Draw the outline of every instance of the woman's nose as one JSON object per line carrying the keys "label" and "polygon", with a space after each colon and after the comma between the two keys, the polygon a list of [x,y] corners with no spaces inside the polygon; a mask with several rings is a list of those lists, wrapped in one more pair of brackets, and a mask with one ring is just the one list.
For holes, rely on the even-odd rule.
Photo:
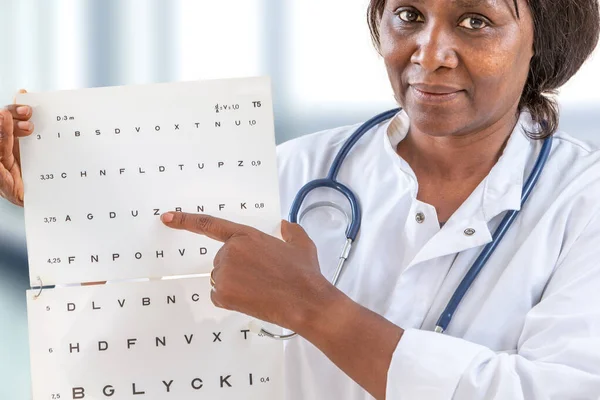
{"label": "woman's nose", "polygon": [[453,69],[457,67],[459,62],[459,58],[456,51],[454,39],[452,35],[446,28],[432,24],[428,29],[424,29],[417,38],[417,48],[411,58],[411,63],[419,65],[427,71],[432,72],[440,68],[446,68]]}

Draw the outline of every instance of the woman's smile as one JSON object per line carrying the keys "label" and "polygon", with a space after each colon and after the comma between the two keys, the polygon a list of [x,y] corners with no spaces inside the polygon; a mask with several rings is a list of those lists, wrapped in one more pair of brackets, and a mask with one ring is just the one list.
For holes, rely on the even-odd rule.
{"label": "woman's smile", "polygon": [[433,85],[418,83],[410,84],[409,86],[416,101],[422,103],[444,103],[452,101],[460,97],[464,90],[447,86],[439,85]]}

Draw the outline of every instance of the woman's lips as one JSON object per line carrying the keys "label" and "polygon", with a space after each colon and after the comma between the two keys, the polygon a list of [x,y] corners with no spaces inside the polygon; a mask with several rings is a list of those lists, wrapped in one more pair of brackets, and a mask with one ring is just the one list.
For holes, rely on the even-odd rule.
{"label": "woman's lips", "polygon": [[410,85],[411,88],[415,96],[419,101],[429,103],[440,103],[447,102],[453,100],[459,96],[463,91],[463,90],[445,87],[430,87],[415,85]]}

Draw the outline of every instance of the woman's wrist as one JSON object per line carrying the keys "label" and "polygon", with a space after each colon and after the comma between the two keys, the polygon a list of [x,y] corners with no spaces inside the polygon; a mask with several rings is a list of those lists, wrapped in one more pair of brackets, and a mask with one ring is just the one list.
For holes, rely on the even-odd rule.
{"label": "woman's wrist", "polygon": [[305,299],[303,306],[297,309],[293,330],[303,337],[310,341],[312,337],[317,337],[324,338],[331,334],[335,334],[334,330],[339,328],[344,325],[343,321],[347,319],[352,312],[353,306],[359,306],[354,302],[332,284],[325,280],[314,290],[313,295]]}

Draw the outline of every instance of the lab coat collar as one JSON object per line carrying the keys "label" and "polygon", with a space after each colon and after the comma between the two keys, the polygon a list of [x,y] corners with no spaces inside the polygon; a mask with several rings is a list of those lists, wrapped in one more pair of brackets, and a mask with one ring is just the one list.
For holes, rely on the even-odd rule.
{"label": "lab coat collar", "polygon": [[499,160],[484,181],[485,189],[483,195],[483,210],[487,221],[507,210],[520,210],[522,191],[529,163],[535,161],[532,157],[535,157],[541,148],[541,141],[530,139],[525,132],[535,130],[536,124],[528,111],[522,112],[516,125]]}
{"label": "lab coat collar", "polygon": [[[525,176],[526,168],[534,149],[540,146],[527,136],[526,130],[533,130],[535,125],[529,112],[523,110],[500,158],[487,176],[467,200],[456,212],[448,222],[454,219],[474,219],[488,222],[501,213],[508,210],[521,210],[521,197]],[[407,136],[409,128],[409,119],[405,111],[400,111],[387,125],[384,137],[384,145],[386,153],[391,157],[402,173],[408,175],[415,183],[413,193],[415,198],[418,191],[416,176],[406,161],[399,157],[396,151],[397,145]],[[476,199],[479,205],[471,203]]]}
{"label": "lab coat collar", "polygon": [[[533,122],[529,113],[525,112],[520,115],[519,120],[506,145],[502,155],[488,175],[446,223],[442,229],[433,235],[417,253],[406,268],[434,258],[457,253],[489,243],[492,239],[489,223],[494,217],[507,210],[519,210],[521,206],[521,195],[526,166],[532,152],[533,145],[531,140],[527,137],[524,129],[529,129],[533,128]],[[392,157],[402,174],[409,176],[414,181],[412,185],[415,202],[418,190],[416,176],[406,161],[399,157],[396,151],[397,144],[407,136],[409,125],[408,116],[403,112],[399,112],[387,126],[384,143],[388,154]]]}

